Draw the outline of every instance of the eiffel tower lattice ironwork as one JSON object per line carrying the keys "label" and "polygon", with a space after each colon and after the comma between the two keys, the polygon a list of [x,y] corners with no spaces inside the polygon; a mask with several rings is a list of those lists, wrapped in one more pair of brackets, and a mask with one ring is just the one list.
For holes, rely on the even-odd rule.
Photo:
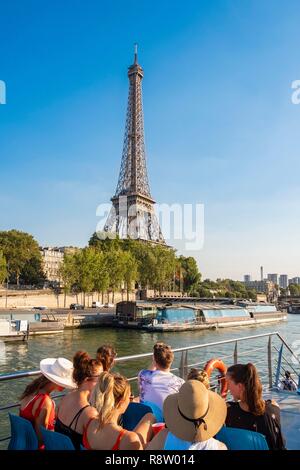
{"label": "eiffel tower lattice ironwork", "polygon": [[144,136],[144,125],[142,101],[142,86],[143,70],[137,61],[137,47],[135,46],[134,64],[130,66],[128,70],[129,86],[129,91],[125,133],[121,165],[119,177],[115,194],[112,198],[112,207],[104,227],[104,232],[108,232],[114,234],[118,234],[120,238],[130,238],[137,239],[164,244],[165,243],[154,209],[155,202],[151,196],[147,172]]}

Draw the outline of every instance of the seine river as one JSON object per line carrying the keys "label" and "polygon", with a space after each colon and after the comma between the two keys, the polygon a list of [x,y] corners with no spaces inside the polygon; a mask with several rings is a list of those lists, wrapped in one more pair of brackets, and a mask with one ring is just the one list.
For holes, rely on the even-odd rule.
{"label": "seine river", "polygon": [[[93,356],[100,345],[110,343],[116,348],[119,357],[151,352],[153,344],[157,341],[163,341],[176,348],[201,344],[278,331],[293,349],[300,350],[300,315],[288,315],[288,321],[253,327],[239,327],[215,330],[178,332],[174,333],[150,333],[134,330],[104,328],[94,329],[68,330],[61,334],[31,337],[27,343],[0,343],[0,374],[18,371],[39,369],[39,360],[48,357],[65,357],[72,359],[73,354],[79,350],[86,350]],[[267,381],[267,338],[260,339],[253,342],[246,342],[239,347],[239,362],[253,362],[257,365],[264,383]],[[199,362],[204,362],[213,357],[228,356],[224,361],[229,366],[233,361],[233,344],[211,347],[189,353],[188,361],[190,365]],[[28,378],[15,381],[0,382],[0,400],[1,406],[18,401],[18,397],[28,382]],[[128,377],[135,377],[138,371],[149,364],[150,360],[146,359],[118,365],[114,369]],[[8,434],[7,412],[0,412],[0,438]],[[179,365],[180,356],[176,354],[175,367]],[[273,345],[278,347],[278,341],[274,340]],[[136,394],[136,386],[134,382],[133,389]],[[256,351],[257,348],[263,348]],[[274,358],[276,353],[274,349]]]}

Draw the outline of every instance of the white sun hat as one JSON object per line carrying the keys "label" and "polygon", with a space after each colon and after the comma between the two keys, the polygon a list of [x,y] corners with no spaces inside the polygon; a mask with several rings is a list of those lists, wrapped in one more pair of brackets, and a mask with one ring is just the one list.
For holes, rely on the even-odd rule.
{"label": "white sun hat", "polygon": [[74,389],[78,387],[73,380],[72,376],[73,370],[73,366],[72,362],[67,359],[63,358],[47,358],[40,361],[40,369],[42,374],[52,382],[58,385],[68,389]]}

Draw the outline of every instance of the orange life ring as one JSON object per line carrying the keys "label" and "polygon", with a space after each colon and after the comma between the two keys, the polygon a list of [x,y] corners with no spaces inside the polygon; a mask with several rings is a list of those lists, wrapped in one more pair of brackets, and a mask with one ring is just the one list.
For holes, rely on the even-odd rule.
{"label": "orange life ring", "polygon": [[227,394],[228,388],[227,382],[225,376],[227,371],[227,367],[222,360],[218,359],[210,359],[206,364],[204,368],[204,370],[207,374],[210,379],[211,374],[214,369],[216,369],[221,373],[221,377],[219,377],[220,381],[221,389],[221,396],[225,399]]}

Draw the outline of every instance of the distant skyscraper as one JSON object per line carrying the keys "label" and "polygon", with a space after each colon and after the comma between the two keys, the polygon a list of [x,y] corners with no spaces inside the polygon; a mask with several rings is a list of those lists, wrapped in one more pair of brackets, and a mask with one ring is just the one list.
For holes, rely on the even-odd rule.
{"label": "distant skyscraper", "polygon": [[251,275],[244,275],[244,282],[247,283],[251,282]]}
{"label": "distant skyscraper", "polygon": [[278,284],[278,274],[268,274],[267,279],[275,284]]}
{"label": "distant skyscraper", "polygon": [[281,274],[279,277],[279,285],[281,288],[286,289],[288,286],[288,275],[284,274]]}
{"label": "distant skyscraper", "polygon": [[300,277],[295,277],[293,278],[288,280],[289,285],[292,284],[294,284],[299,285],[300,283]]}
{"label": "distant skyscraper", "polygon": [[262,265],[260,269],[261,275],[261,280],[262,282],[264,278],[263,267]]}

